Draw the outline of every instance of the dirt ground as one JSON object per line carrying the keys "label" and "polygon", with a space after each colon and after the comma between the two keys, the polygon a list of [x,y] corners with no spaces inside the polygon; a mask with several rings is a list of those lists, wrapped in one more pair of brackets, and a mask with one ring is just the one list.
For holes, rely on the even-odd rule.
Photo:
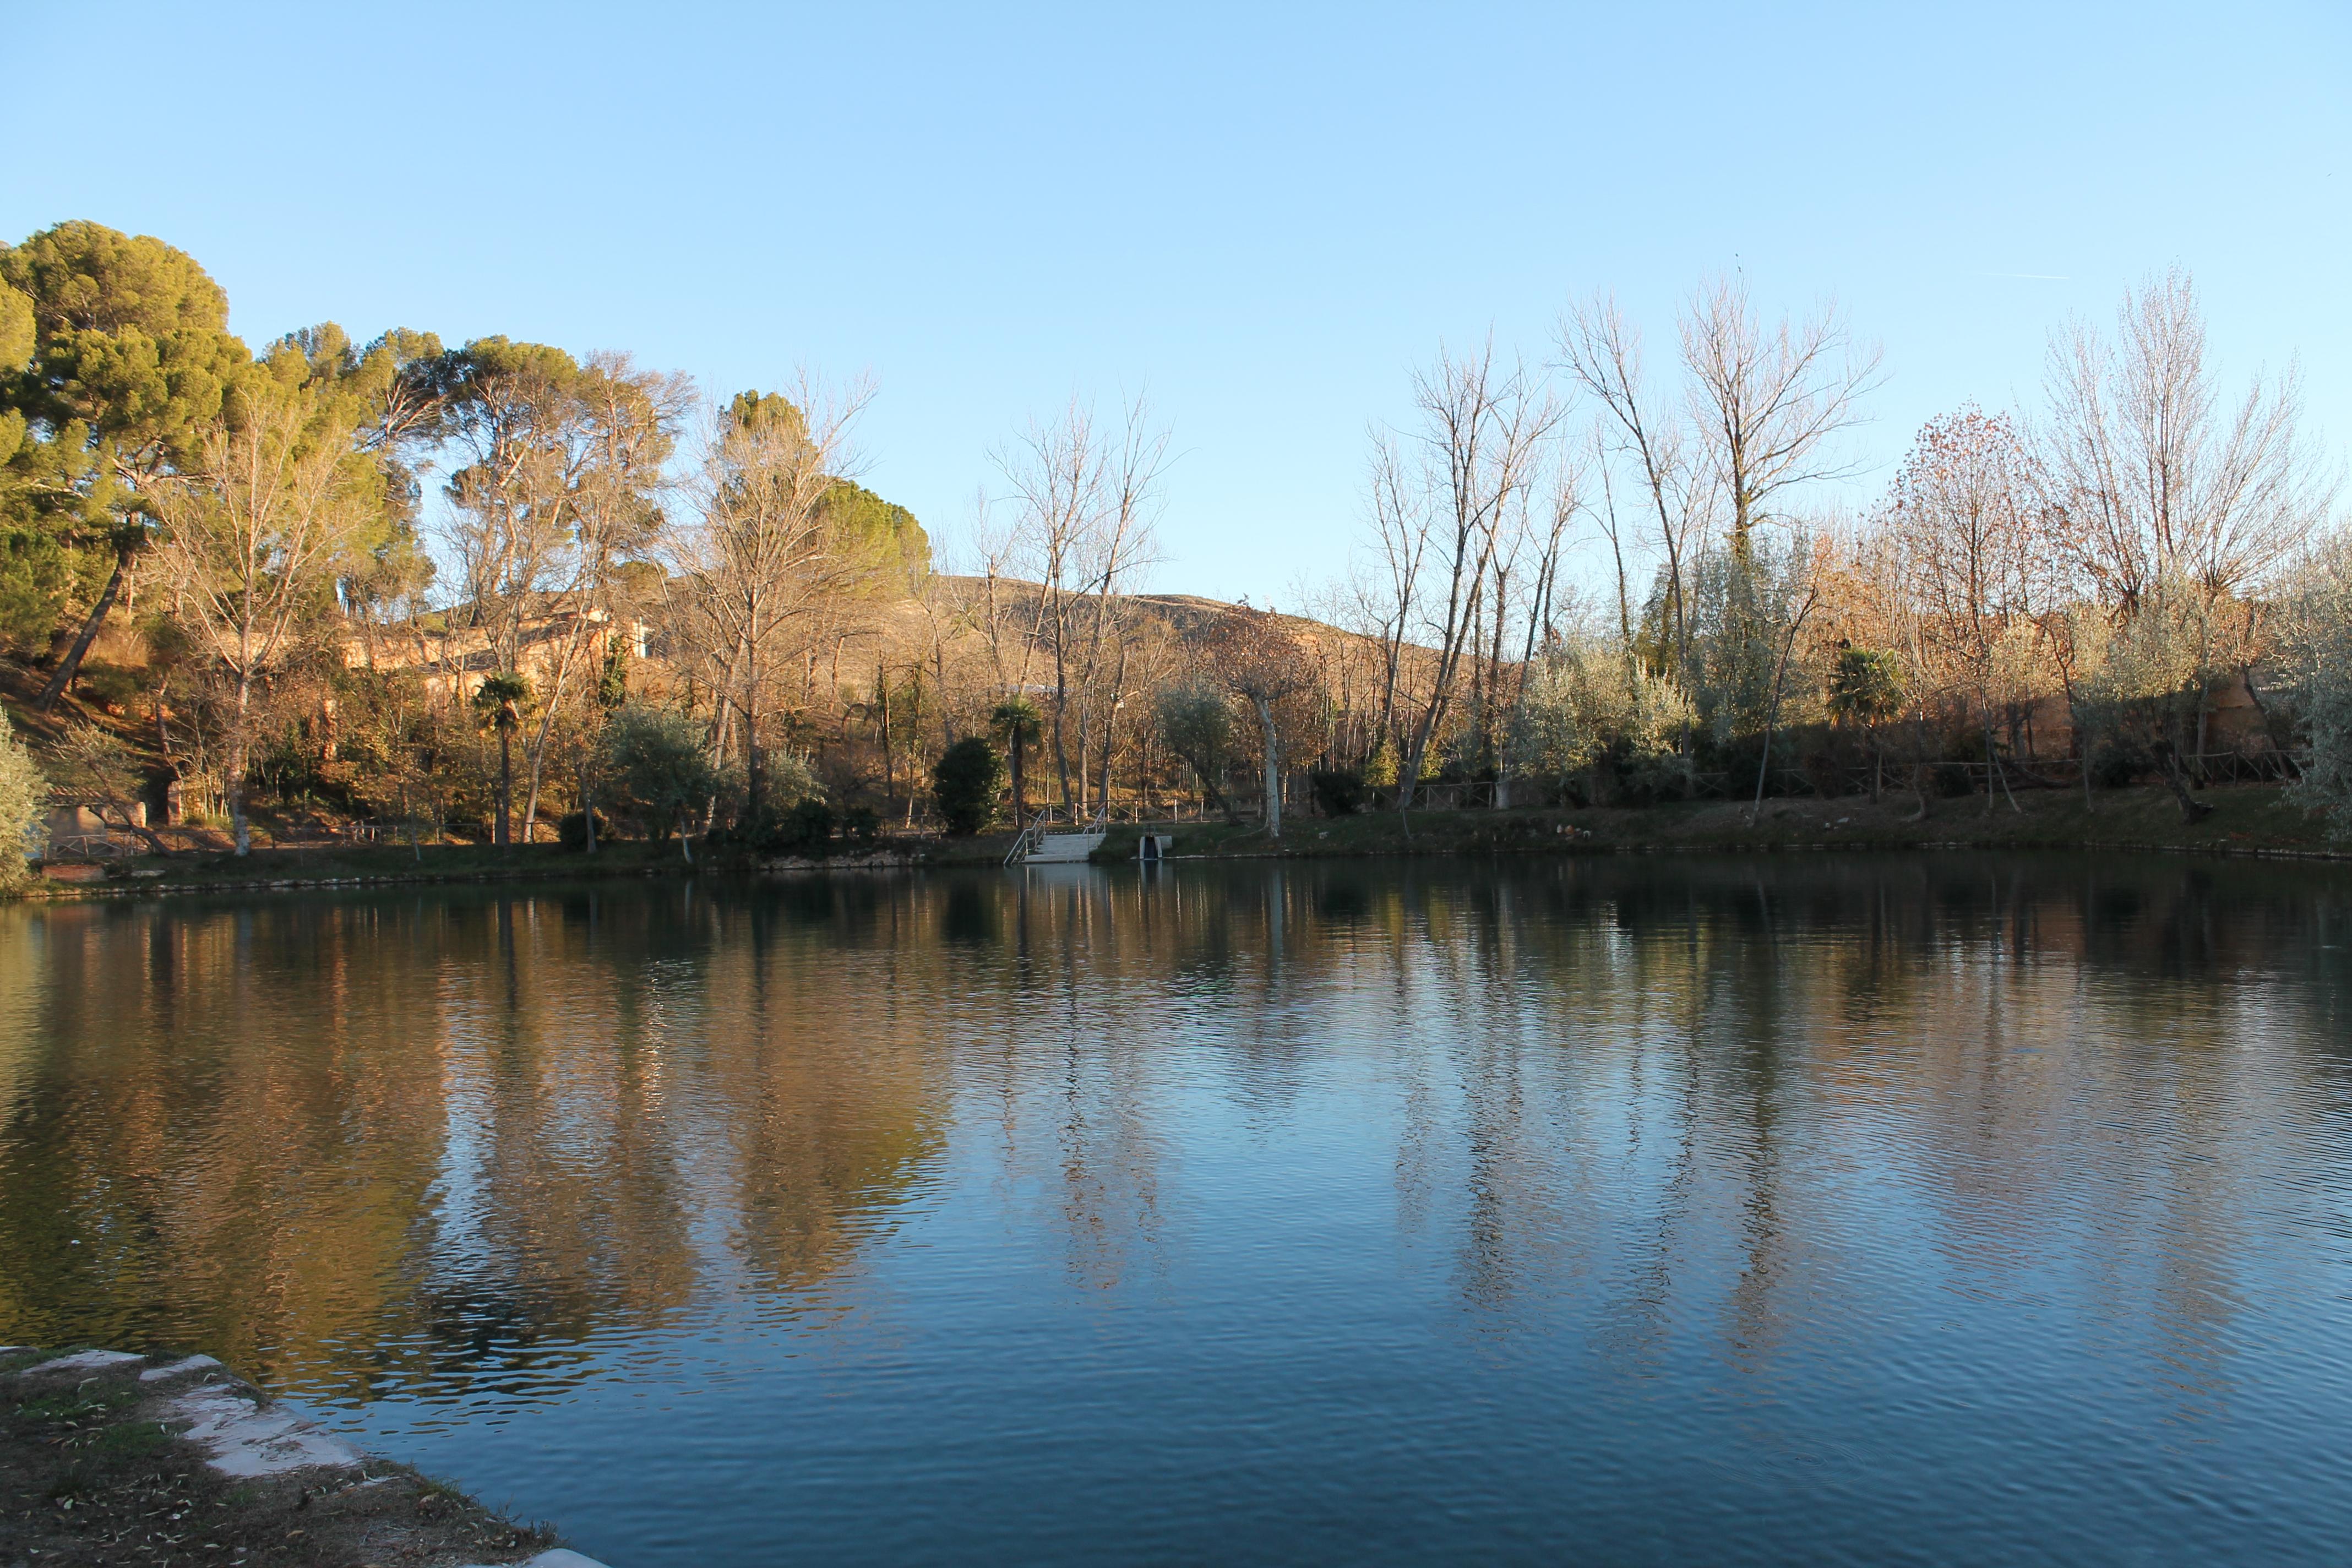
{"label": "dirt ground", "polygon": [[[265,1416],[280,1413],[265,1397],[208,1362],[197,1366],[160,1356],[38,1371],[53,1353],[21,1349],[0,1353],[0,1566],[244,1564],[257,1568],[438,1568],[516,1562],[556,1544],[552,1529],[505,1521],[466,1496],[403,1467],[369,1458],[347,1466],[308,1465],[250,1476],[225,1475],[210,1462],[215,1451],[190,1437],[189,1397],[245,1396]],[[174,1366],[186,1368],[142,1383],[140,1373]]]}

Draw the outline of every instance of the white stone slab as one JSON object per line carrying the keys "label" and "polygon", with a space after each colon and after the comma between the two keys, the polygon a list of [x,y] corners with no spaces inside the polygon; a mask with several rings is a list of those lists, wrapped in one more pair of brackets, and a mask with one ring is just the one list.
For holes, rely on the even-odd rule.
{"label": "white stone slab", "polygon": [[222,1369],[222,1363],[208,1355],[195,1354],[167,1365],[142,1370],[138,1375],[142,1383],[160,1382],[194,1373]]}
{"label": "white stone slab", "polygon": [[215,1385],[197,1388],[173,1400],[166,1409],[170,1416],[191,1423],[185,1436],[206,1449],[212,1468],[242,1479],[277,1475],[308,1468],[358,1468],[363,1458],[354,1447],[322,1432],[282,1407],[262,1407],[248,1396],[228,1387]]}
{"label": "white stone slab", "polygon": [[56,1358],[25,1370],[20,1375],[62,1371],[99,1370],[142,1362],[145,1358],[135,1353],[101,1350],[92,1350]]}

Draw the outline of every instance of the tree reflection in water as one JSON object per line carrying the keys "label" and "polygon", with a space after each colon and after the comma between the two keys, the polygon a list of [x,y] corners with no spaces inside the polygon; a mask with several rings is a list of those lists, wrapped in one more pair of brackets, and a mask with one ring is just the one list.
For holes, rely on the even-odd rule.
{"label": "tree reflection in water", "polygon": [[2172,1419],[2212,1423],[2230,1409],[2250,1296],[2340,1289],[2347,1250],[2347,883],[2338,872],[2229,863],[1853,857],[1243,866],[414,893],[237,903],[131,901],[0,910],[0,1340],[199,1347],[317,1399],[529,1404],[637,1364],[666,1334],[806,1332],[898,1311],[941,1279],[1010,1270],[1025,1310],[1072,1333],[1088,1312],[1143,1308],[1244,1338],[1295,1313],[1331,1312],[1330,1337],[1425,1334],[1512,1365],[1534,1343],[1572,1340],[1603,1378],[1641,1384],[1698,1354],[1764,1393],[1837,1335],[2063,1317],[2074,1345],[2129,1345],[2156,1367]]}

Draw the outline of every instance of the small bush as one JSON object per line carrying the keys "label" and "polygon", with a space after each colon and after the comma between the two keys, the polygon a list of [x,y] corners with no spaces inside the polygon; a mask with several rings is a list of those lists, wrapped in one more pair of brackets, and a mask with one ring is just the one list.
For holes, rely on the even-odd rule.
{"label": "small bush", "polygon": [[835,830],[835,813],[824,800],[813,796],[799,802],[782,816],[769,847],[782,852],[821,856],[826,852]]}
{"label": "small bush", "polygon": [[1967,765],[1954,762],[1945,762],[1936,764],[1932,772],[1936,788],[1940,795],[1949,798],[1958,798],[1974,795],[1978,786]]}
{"label": "small bush", "polygon": [[74,683],[74,694],[89,705],[111,711],[122,710],[142,695],[147,688],[141,672],[133,668],[86,660],[77,672]]}
{"label": "small bush", "polygon": [[[563,848],[575,852],[584,851],[587,842],[587,817],[583,812],[575,810],[561,816],[556,823],[558,840]],[[612,829],[608,820],[599,812],[594,818],[594,837],[600,845],[612,841]]]}
{"label": "small bush", "polygon": [[980,737],[969,737],[950,746],[933,767],[934,796],[950,836],[972,837],[985,831],[994,821],[1004,763],[993,746]]}
{"label": "small bush", "polygon": [[828,852],[835,824],[835,814],[822,797],[809,796],[784,809],[766,805],[757,816],[741,819],[727,833],[711,837],[714,846],[741,846],[766,855],[823,856]]}
{"label": "small bush", "polygon": [[10,888],[26,879],[27,859],[39,857],[46,847],[44,812],[47,803],[47,783],[27,751],[16,741],[6,715],[0,712],[0,891]]}
{"label": "small bush", "polygon": [[1846,785],[1845,759],[1834,752],[1827,751],[1807,752],[1801,758],[1801,766],[1816,795],[1825,799],[1843,795]]}
{"label": "small bush", "polygon": [[858,806],[846,809],[841,816],[840,826],[843,835],[860,847],[871,847],[878,838],[881,826],[878,815],[870,807]]}
{"label": "small bush", "polygon": [[2090,766],[2093,782],[2099,787],[2112,790],[2128,787],[2154,768],[2155,761],[2143,747],[2126,742],[2112,742],[2097,747],[2091,756]]}
{"label": "small bush", "polygon": [[1326,816],[1336,817],[1352,815],[1360,810],[1366,798],[1367,787],[1363,774],[1352,770],[1318,770],[1311,771],[1309,777],[1310,792],[1318,810]]}

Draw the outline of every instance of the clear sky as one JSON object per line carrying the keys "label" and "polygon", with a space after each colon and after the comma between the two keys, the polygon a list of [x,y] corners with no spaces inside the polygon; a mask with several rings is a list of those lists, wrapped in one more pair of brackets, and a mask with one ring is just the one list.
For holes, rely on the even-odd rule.
{"label": "clear sky", "polygon": [[1540,360],[1564,300],[1612,286],[1664,350],[1675,301],[1708,272],[1737,267],[1774,309],[1834,297],[1887,357],[1865,454],[1890,468],[1921,418],[1968,398],[2000,407],[2034,395],[2048,331],[2075,310],[2106,316],[2127,283],[2177,260],[2194,270],[2227,364],[2302,363],[2313,421],[2340,448],[2352,433],[2352,5],[1918,5],[1159,6],[114,5],[6,2],[0,42],[18,136],[0,177],[0,236],[84,216],[184,247],[222,280],[249,341],[331,318],[363,339],[390,325],[626,350],[720,392],[782,384],[796,364],[880,384],[863,433],[870,486],[912,508],[952,550],[999,447],[1034,414],[1146,389],[1176,435],[1158,586],[1259,599],[1338,570],[1359,527],[1366,425],[1400,416],[1410,367],[1486,331]]}

